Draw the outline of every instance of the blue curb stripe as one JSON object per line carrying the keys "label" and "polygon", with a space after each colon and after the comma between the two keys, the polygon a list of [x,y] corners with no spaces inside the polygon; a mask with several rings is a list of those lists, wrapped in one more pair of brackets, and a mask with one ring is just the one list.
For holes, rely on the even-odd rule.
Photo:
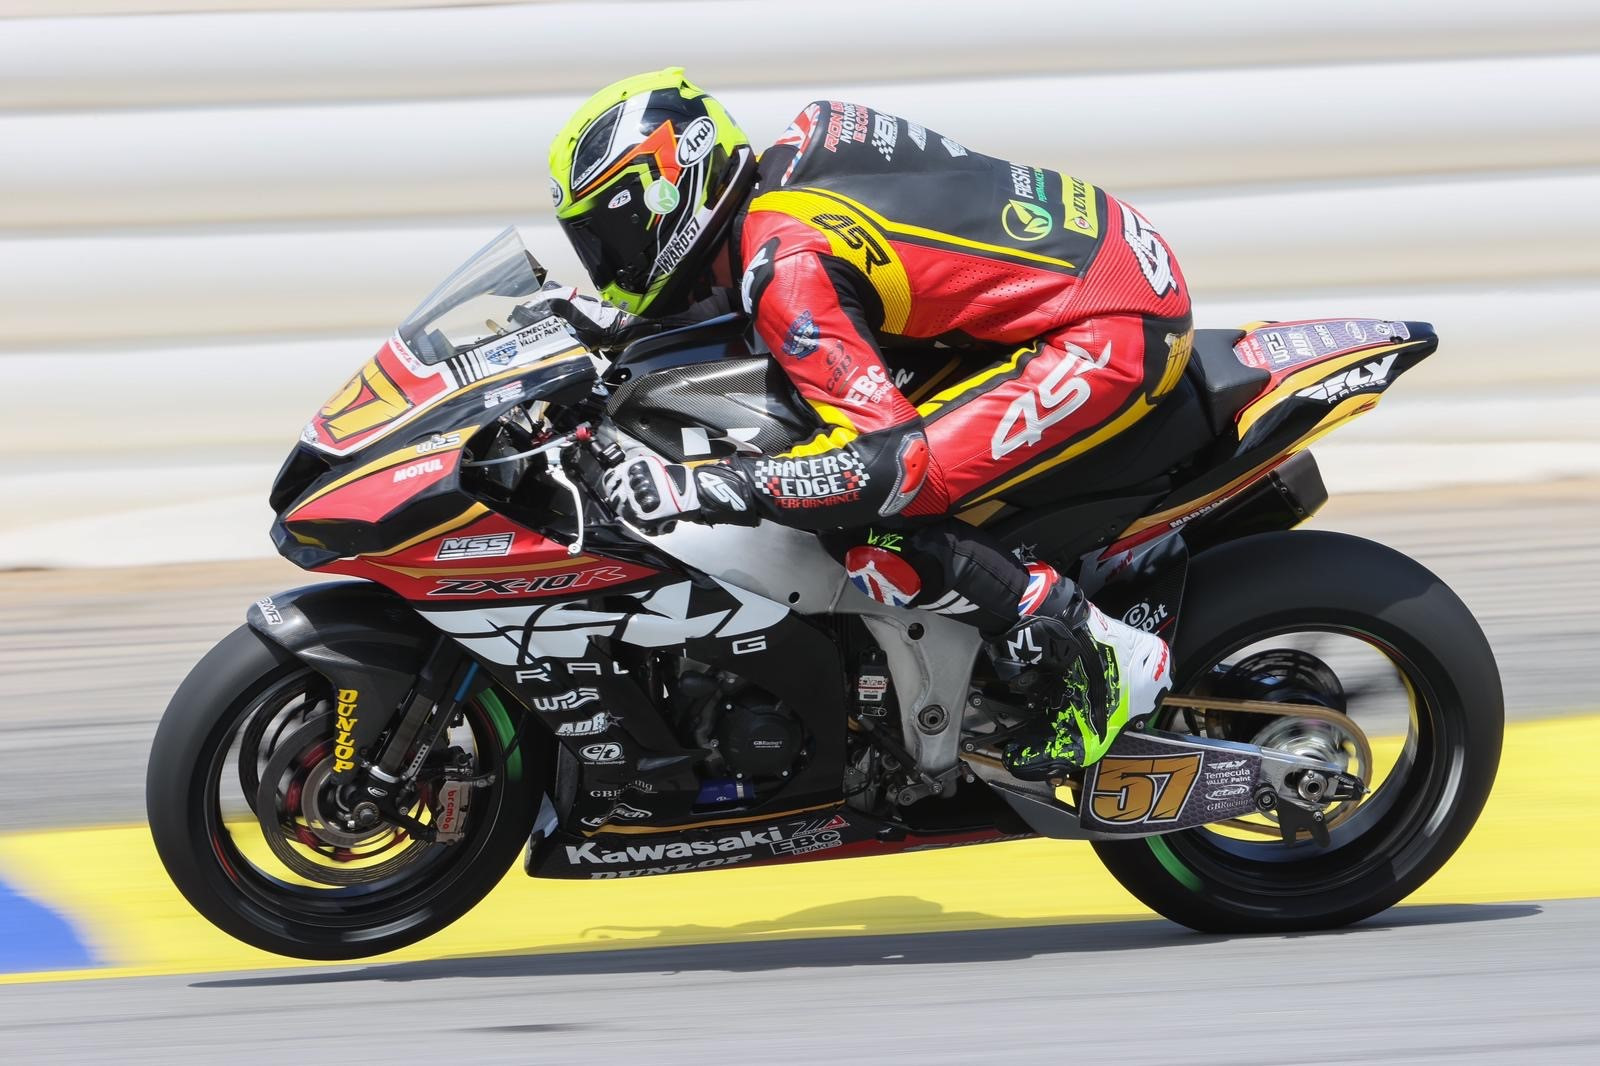
{"label": "blue curb stripe", "polygon": [[98,964],[92,952],[70,923],[58,913],[24,896],[0,880],[0,973],[13,973],[87,968]]}

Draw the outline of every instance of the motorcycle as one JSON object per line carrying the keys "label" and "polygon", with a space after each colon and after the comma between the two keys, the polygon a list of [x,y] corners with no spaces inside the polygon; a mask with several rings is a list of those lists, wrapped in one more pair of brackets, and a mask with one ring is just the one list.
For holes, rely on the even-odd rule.
{"label": "motorcycle", "polygon": [[[465,913],[498,883],[521,850],[534,878],[611,879],[841,858],[1034,837],[1086,840],[1119,883],[1156,912],[1199,931],[1258,932],[1332,928],[1384,911],[1429,879],[1462,843],[1491,791],[1504,714],[1497,666],[1474,616],[1434,574],[1389,547],[1334,532],[1297,530],[1328,498],[1308,445],[1376,404],[1388,386],[1438,346],[1428,323],[1354,318],[1271,323],[1168,337],[1167,397],[1082,464],[1065,453],[970,506],[959,517],[1073,576],[1101,608],[1170,642],[1173,691],[1082,774],[1039,783],[1012,778],[999,752],[1038,716],[1025,679],[1000,681],[970,627],[946,615],[886,606],[862,594],[813,535],[783,527],[679,526],[650,536],[610,511],[600,480],[637,443],[680,462],[782,450],[814,432],[810,412],[737,314],[662,333],[608,355],[588,350],[535,300],[546,272],[509,229],[450,276],[310,421],[270,489],[277,551],[307,571],[340,578],[261,598],[181,683],[158,727],[148,768],[147,811],[158,853],[174,883],[201,915],[242,942],[310,960],[366,957],[423,939]],[[914,400],[938,385],[939,359],[922,359],[895,380]],[[1072,373],[1092,389],[1095,367],[1087,360]]]}

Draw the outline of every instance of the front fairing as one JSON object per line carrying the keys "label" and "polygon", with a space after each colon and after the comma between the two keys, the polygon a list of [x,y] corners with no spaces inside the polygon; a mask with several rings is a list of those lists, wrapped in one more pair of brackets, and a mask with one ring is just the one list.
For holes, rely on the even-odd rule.
{"label": "front fairing", "polygon": [[[272,532],[279,551],[298,565],[311,568],[334,558],[381,552],[406,542],[481,505],[461,489],[461,461],[473,437],[515,406],[541,400],[560,407],[580,401],[591,393],[597,381],[596,364],[585,352],[567,350],[528,365],[514,367],[474,382],[452,384],[386,425],[365,429],[340,452],[302,440],[282,466],[269,500],[278,517]],[[388,347],[364,367],[362,374],[385,374],[393,365],[393,347]]]}
{"label": "front fairing", "polygon": [[273,532],[280,551],[304,567],[334,558],[383,551],[450,519],[475,503],[460,490],[460,462],[473,436],[507,413],[541,400],[559,406],[578,402],[594,391],[601,366],[560,319],[548,314],[536,298],[545,274],[513,229],[507,229],[449,276],[309,421],[275,481],[270,500],[278,519]]}

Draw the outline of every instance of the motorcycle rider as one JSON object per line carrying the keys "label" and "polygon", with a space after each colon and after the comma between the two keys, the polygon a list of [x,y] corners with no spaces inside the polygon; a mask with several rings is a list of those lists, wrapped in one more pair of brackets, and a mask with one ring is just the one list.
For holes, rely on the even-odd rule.
{"label": "motorcycle rider", "polygon": [[[568,122],[551,149],[552,194],[558,218],[605,303],[552,293],[589,344],[612,347],[632,335],[725,312],[736,302],[819,419],[817,435],[783,453],[685,465],[635,449],[607,476],[607,491],[620,513],[649,530],[680,520],[753,525],[763,518],[820,533],[862,591],[882,602],[944,613],[981,629],[1001,677],[1014,679],[1044,714],[1003,752],[1016,777],[1048,780],[1096,762],[1130,718],[1150,711],[1169,686],[1167,645],[1159,638],[1105,616],[1067,579],[1043,562],[1019,561],[955,514],[993,501],[1020,483],[1095,448],[1132,425],[1175,387],[1188,359],[1192,328],[1187,288],[1167,244],[1134,209],[1076,177],[979,154],[923,126],[854,103],[812,102],[760,157],[718,101],[671,68],[622,80],[596,93]],[[978,372],[961,372],[973,352],[990,354]],[[918,380],[916,405],[896,386]]]}

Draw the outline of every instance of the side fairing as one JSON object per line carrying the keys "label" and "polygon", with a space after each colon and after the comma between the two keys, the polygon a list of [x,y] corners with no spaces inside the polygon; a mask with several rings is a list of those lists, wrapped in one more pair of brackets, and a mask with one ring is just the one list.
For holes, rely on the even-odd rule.
{"label": "side fairing", "polygon": [[[661,824],[690,818],[700,784],[693,768],[707,753],[684,743],[668,722],[657,653],[679,656],[738,677],[785,705],[802,723],[810,742],[800,768],[785,786],[754,809],[767,810],[836,802],[840,797],[846,715],[844,666],[832,639],[781,604],[716,580],[662,577],[616,593],[502,606],[473,605],[450,610],[417,605],[427,620],[456,639],[564,743],[580,765],[569,817],[573,824],[599,825],[616,816]],[[676,706],[674,714],[689,714],[693,707]]]}

